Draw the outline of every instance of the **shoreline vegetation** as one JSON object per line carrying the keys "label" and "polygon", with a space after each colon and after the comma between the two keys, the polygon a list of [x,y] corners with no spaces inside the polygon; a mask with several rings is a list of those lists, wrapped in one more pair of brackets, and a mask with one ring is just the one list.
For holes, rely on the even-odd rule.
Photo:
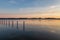
{"label": "shoreline vegetation", "polygon": [[0,18],[0,20],[15,20],[19,19],[17,20],[24,19],[49,19],[56,20],[60,20],[60,18]]}

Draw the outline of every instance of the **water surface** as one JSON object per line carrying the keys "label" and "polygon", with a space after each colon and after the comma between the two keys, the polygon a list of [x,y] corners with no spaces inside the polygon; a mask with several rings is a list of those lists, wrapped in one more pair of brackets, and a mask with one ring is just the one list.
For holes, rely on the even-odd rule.
{"label": "water surface", "polygon": [[60,40],[60,20],[0,20],[0,40]]}

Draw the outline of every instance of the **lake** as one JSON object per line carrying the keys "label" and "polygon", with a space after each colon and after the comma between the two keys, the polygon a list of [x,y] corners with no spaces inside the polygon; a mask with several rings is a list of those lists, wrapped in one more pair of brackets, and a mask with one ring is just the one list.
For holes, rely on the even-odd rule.
{"label": "lake", "polygon": [[41,20],[0,20],[0,40],[60,40],[60,20],[43,20],[39,19]]}

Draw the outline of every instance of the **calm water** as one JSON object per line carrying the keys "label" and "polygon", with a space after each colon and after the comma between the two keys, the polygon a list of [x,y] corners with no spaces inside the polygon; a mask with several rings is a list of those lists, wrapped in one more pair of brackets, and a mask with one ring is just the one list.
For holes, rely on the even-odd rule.
{"label": "calm water", "polygon": [[0,40],[60,40],[60,20],[0,20]]}

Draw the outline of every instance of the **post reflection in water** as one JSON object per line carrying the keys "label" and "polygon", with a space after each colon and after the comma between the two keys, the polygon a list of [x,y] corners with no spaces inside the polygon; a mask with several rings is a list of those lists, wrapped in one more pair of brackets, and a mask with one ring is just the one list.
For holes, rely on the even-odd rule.
{"label": "post reflection in water", "polygon": [[5,26],[5,19],[3,22]]}
{"label": "post reflection in water", "polygon": [[18,28],[18,20],[17,22],[17,30]]}
{"label": "post reflection in water", "polygon": [[3,20],[1,20],[1,24],[3,24]]}
{"label": "post reflection in water", "polygon": [[0,23],[1,25],[1,21],[0,19]]}
{"label": "post reflection in water", "polygon": [[10,27],[10,19],[8,22],[8,26]]}
{"label": "post reflection in water", "polygon": [[23,32],[25,32],[25,21],[23,21]]}
{"label": "post reflection in water", "polygon": [[8,20],[0,20],[0,24],[5,25],[7,26],[8,22]]}
{"label": "post reflection in water", "polygon": [[4,20],[0,20],[0,24],[4,24]]}
{"label": "post reflection in water", "polygon": [[0,20],[0,24],[3,24],[3,22],[4,21]]}
{"label": "post reflection in water", "polygon": [[[11,27],[9,26],[14,27],[15,21],[13,20],[0,20],[0,24],[7,25],[5,26]],[[25,21],[22,22],[23,30],[24,32],[25,30]],[[19,21],[16,21],[16,27],[18,30],[19,26]]]}
{"label": "post reflection in water", "polygon": [[[24,20],[22,25],[23,27],[23,32],[25,32],[25,21]],[[19,29],[19,22],[17,20],[17,27],[15,28]]]}
{"label": "post reflection in water", "polygon": [[6,21],[6,27],[7,25],[7,19]]}
{"label": "post reflection in water", "polygon": [[[6,25],[6,27],[12,27],[13,29],[14,25],[16,28],[17,29],[19,29],[19,21],[17,19],[16,23],[16,27],[15,24],[15,21],[13,20],[0,20],[0,24]],[[25,21],[23,21],[22,24],[23,29],[22,29],[24,33],[25,31]]]}
{"label": "post reflection in water", "polygon": [[14,25],[14,21],[12,19],[12,28]]}

